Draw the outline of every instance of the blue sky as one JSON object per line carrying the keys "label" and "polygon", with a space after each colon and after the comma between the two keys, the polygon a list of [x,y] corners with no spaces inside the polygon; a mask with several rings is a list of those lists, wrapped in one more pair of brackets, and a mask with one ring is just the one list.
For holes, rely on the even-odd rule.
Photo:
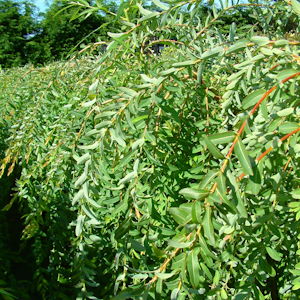
{"label": "blue sky", "polygon": [[51,0],[33,0],[34,4],[38,7],[41,12],[45,11],[47,7],[51,2]]}

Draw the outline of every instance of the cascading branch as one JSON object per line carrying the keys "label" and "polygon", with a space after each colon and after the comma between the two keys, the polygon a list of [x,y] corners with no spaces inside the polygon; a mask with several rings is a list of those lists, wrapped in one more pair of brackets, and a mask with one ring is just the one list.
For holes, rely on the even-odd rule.
{"label": "cascading branch", "polygon": [[[35,85],[30,86],[23,96],[9,101],[14,113],[3,110],[10,128],[10,137],[2,168],[19,163],[23,170],[18,185],[19,198],[29,206],[26,234],[35,240],[35,247],[42,249],[36,257],[38,266],[42,266],[46,256],[51,254],[48,268],[55,271],[50,275],[40,267],[36,275],[47,280],[40,284],[45,297],[59,297],[51,289],[58,281],[63,290],[76,285],[76,299],[275,299],[281,295],[287,299],[298,299],[300,284],[298,260],[299,208],[299,95],[299,41],[284,39],[282,27],[289,18],[299,16],[299,2],[292,0],[291,5],[276,3],[272,6],[256,4],[210,6],[206,20],[198,18],[203,8],[201,1],[169,1],[165,3],[155,0],[152,9],[137,1],[123,2],[117,14],[124,27],[124,32],[111,33],[106,53],[96,61],[86,64],[85,72],[57,69],[50,83],[42,85],[40,92],[33,97]],[[239,9],[246,9],[261,21],[265,15],[265,23],[240,32],[237,24],[232,24],[227,34],[221,33],[218,26],[223,17]],[[158,57],[150,53],[153,44],[168,45]],[[77,0],[74,5],[87,6],[86,14],[97,9]],[[25,112],[31,122],[22,123],[19,119]],[[47,243],[41,244],[45,235],[49,238]]]}

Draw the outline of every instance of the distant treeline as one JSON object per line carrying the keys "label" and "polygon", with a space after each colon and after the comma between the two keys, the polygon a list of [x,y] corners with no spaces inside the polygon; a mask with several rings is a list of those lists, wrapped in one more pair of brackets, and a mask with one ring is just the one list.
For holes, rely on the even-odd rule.
{"label": "distant treeline", "polygon": [[[65,0],[55,0],[45,13],[39,13],[37,7],[29,0],[17,1],[19,0],[0,0],[0,67],[5,69],[12,67],[21,66],[30,63],[37,65],[44,64],[52,61],[65,59],[75,49],[79,49],[85,45],[90,43],[108,39],[107,32],[115,32],[122,31],[122,24],[116,23],[113,13],[122,8],[119,2],[114,2],[113,0],[101,1],[102,9],[87,16],[81,14],[85,9],[74,6],[69,6],[71,1]],[[242,8],[233,13],[229,12],[220,19],[219,23],[220,33],[228,33],[233,23],[239,24],[239,29],[243,24],[245,30],[249,30],[254,23],[253,19],[246,9]],[[209,5],[204,2],[201,16],[193,16],[202,18],[204,22],[208,14],[212,13]],[[153,10],[158,8],[147,1],[145,5]],[[292,23],[288,25],[287,31],[292,30],[296,25]],[[85,2],[93,7],[95,1],[90,0]],[[190,16],[187,9],[186,15],[188,19]],[[105,13],[106,10],[112,13]]]}
{"label": "distant treeline", "polygon": [[[80,13],[80,9],[73,7],[69,7],[67,1],[54,1],[45,13],[39,13],[37,7],[29,0],[22,1],[12,0],[0,0],[0,64],[2,68],[6,68],[24,65],[29,63],[38,64],[43,64],[55,60],[59,60],[65,58],[72,49],[78,44],[95,42],[106,37],[107,31],[114,31],[112,18],[104,13],[96,13],[86,17],[78,17],[74,19]],[[107,2],[106,7],[109,10],[115,10],[115,4]],[[111,27],[109,29],[104,25],[109,22]]]}

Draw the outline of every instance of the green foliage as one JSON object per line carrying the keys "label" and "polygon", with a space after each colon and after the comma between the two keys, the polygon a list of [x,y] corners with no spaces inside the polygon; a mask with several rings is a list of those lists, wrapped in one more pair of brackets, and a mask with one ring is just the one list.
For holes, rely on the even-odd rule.
{"label": "green foliage", "polygon": [[0,0],[0,39],[2,46],[0,52],[0,64],[2,68],[14,67],[31,63],[37,65],[62,59],[66,59],[73,51],[94,43],[93,47],[98,53],[102,51],[103,43],[98,42],[107,39],[108,26],[112,31],[119,27],[110,17],[115,14],[108,9],[116,10],[116,7],[110,2],[104,2],[97,9],[93,9],[94,14],[86,14],[84,7],[78,6],[76,8],[65,1],[54,1],[45,13],[37,15],[35,6],[28,1],[19,2],[10,0]]}
{"label": "green foliage", "polygon": [[36,28],[36,25],[32,16],[33,12],[33,6],[28,2],[19,2],[8,0],[0,0],[0,41],[1,45],[0,52],[0,66],[6,68],[8,67],[22,65],[27,61],[25,49],[28,38],[28,35],[34,32]]}
{"label": "green foliage", "polygon": [[[23,169],[17,184],[17,194],[26,211],[24,237],[32,240],[36,266],[35,280],[43,299],[70,299],[70,295],[82,299],[273,299],[280,296],[284,299],[299,299],[299,224],[299,155],[299,42],[283,38],[286,19],[298,17],[293,6],[280,2],[269,5],[246,5],[243,9],[256,20],[259,26],[246,31],[230,26],[226,32],[220,32],[218,22],[227,18],[229,12],[239,10],[241,5],[217,9],[214,5],[204,20],[197,17],[203,9],[200,1],[152,2],[159,8],[154,10],[145,7],[139,2],[132,0],[121,4],[116,14],[122,25],[121,30],[109,34],[111,39],[104,55],[38,69],[20,69],[1,74],[2,90],[0,97],[2,127],[8,129],[7,147],[1,169],[10,172],[17,165]],[[160,56],[150,55],[152,45],[158,43],[169,46]],[[82,0],[77,3],[87,5],[86,14],[96,9]]]}
{"label": "green foliage", "polygon": [[[42,63],[46,61],[50,61],[64,59],[73,51],[81,45],[97,42],[96,37],[100,40],[106,35],[105,23],[109,20],[103,15],[95,14],[91,15],[86,18],[80,16],[82,13],[82,9],[74,9],[68,5],[65,1],[54,1],[44,15],[42,20],[40,23],[40,32],[34,38],[30,44],[31,54],[30,61],[36,63]],[[74,19],[75,16],[79,16],[78,17]],[[96,31],[97,35],[93,32]]]}

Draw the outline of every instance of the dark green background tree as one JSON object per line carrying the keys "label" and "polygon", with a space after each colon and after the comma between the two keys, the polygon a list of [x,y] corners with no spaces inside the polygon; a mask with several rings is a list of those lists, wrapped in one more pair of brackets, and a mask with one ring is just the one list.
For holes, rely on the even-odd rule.
{"label": "dark green background tree", "polygon": [[[97,29],[107,21],[106,15],[94,14],[86,18],[82,17],[74,18],[80,11],[73,7],[69,7],[65,1],[55,1],[49,8],[44,15],[42,20],[40,23],[40,31],[30,43],[31,50],[31,61],[36,63],[42,63],[46,61],[57,60],[65,58],[74,47],[79,46],[81,42],[88,43],[97,41],[104,33]],[[97,31],[93,34],[90,34],[95,31]]]}
{"label": "dark green background tree", "polygon": [[[107,32],[112,30],[107,24],[113,21],[111,17],[102,11],[88,16],[79,16],[83,9],[79,7],[70,6],[67,1],[58,0],[53,2],[45,13],[37,14],[37,8],[31,3],[27,1],[0,0],[0,40],[1,44],[0,55],[0,64],[2,68],[6,68],[24,65],[28,63],[41,64],[56,60],[65,59],[72,50],[77,49],[82,43],[86,44],[106,38]],[[116,5],[113,3],[103,3],[103,7],[106,7],[109,11],[116,10]]]}
{"label": "dark green background tree", "polygon": [[28,60],[26,56],[26,45],[38,28],[34,18],[34,6],[28,2],[19,2],[8,0],[0,0],[0,45],[1,43],[0,52],[0,65],[5,68],[13,66],[21,65],[27,62]]}

